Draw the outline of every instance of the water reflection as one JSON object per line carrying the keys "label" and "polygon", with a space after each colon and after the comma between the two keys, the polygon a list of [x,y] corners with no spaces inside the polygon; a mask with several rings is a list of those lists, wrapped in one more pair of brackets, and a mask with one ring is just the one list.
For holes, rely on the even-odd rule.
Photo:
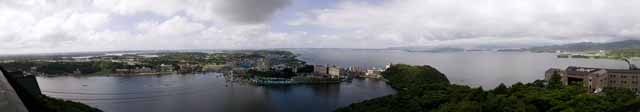
{"label": "water reflection", "polygon": [[119,77],[105,76],[83,77],[60,76],[62,77],[38,77],[38,81],[45,94],[59,98],[83,102],[107,111],[138,111],[171,112],[179,111],[200,112],[220,111],[229,112],[264,111],[268,112],[273,111],[296,112],[300,111],[319,112],[331,111],[338,107],[345,106],[352,103],[361,101],[394,93],[395,92],[382,81],[370,80],[360,80],[349,83],[320,85],[267,86],[256,86],[238,83],[229,83],[218,73],[207,73],[205,74],[174,75]]}

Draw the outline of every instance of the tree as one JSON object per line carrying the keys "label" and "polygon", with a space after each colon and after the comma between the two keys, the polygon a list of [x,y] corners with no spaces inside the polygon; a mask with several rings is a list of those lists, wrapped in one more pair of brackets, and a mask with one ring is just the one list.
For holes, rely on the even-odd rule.
{"label": "tree", "polygon": [[496,87],[493,91],[494,94],[508,94],[508,88],[502,83]]}
{"label": "tree", "polygon": [[548,87],[552,89],[555,89],[562,88],[564,84],[563,84],[562,80],[562,76],[560,76],[560,73],[556,71],[556,72],[553,73],[549,82],[549,86]]}
{"label": "tree", "polygon": [[302,73],[312,73],[314,71],[314,67],[311,65],[305,65],[303,66],[299,68],[298,68],[297,72]]}
{"label": "tree", "polygon": [[391,67],[391,68],[384,72],[384,76],[395,89],[399,89],[397,94],[382,97],[350,105],[350,106],[338,109],[339,112],[385,112],[389,111],[398,112],[427,112],[431,111],[440,112],[472,112],[476,111],[489,112],[572,112],[576,111],[583,112],[640,112],[640,96],[638,96],[628,89],[612,89],[606,88],[603,92],[604,94],[590,94],[583,85],[563,85],[559,72],[554,74],[547,85],[544,80],[538,80],[528,84],[516,83],[510,87],[504,84],[500,84],[494,89],[490,91],[485,91],[478,88],[472,88],[468,86],[443,83],[438,83],[438,81],[423,79],[426,78],[436,78],[440,77],[438,73],[429,69],[422,69],[407,65]]}

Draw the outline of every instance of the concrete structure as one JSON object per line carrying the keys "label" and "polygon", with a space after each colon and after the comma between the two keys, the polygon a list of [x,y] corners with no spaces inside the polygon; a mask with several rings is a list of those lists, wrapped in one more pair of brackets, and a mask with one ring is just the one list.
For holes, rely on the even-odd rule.
{"label": "concrete structure", "polygon": [[322,74],[320,75],[324,74],[327,74],[327,67],[323,65],[314,65],[314,73],[317,74]]}
{"label": "concrete structure", "polygon": [[332,77],[339,77],[340,75],[341,70],[339,69],[342,69],[337,66],[330,66],[318,65],[314,65],[314,73],[320,75],[324,75]]}
{"label": "concrete structure", "polygon": [[348,75],[354,77],[365,77],[365,73],[367,72],[367,69],[359,67],[351,66],[345,69],[346,70],[341,71],[341,75]]}
{"label": "concrete structure", "polygon": [[330,66],[332,67],[328,67],[327,70],[327,74],[332,77],[339,77],[340,75],[340,68],[337,66]]}
{"label": "concrete structure", "polygon": [[628,88],[636,92],[640,92],[639,90],[640,86],[639,81],[640,74],[640,70],[621,70],[607,69],[606,71],[608,75],[607,79],[608,79],[606,83],[608,87],[619,88]]}
{"label": "concrete structure", "polygon": [[23,103],[15,90],[6,78],[4,73],[0,71],[0,111],[5,112],[28,112],[27,108],[26,107]]}
{"label": "concrete structure", "polygon": [[365,77],[374,78],[382,78],[382,72],[384,72],[384,70],[383,69],[371,68],[373,69],[368,69],[365,74]]}
{"label": "concrete structure", "polygon": [[19,85],[23,88],[25,89],[26,93],[30,94],[32,96],[37,96],[42,95],[38,84],[35,76],[33,75],[25,75],[21,72],[9,72],[9,75],[7,75],[8,77],[13,79],[17,85]]}
{"label": "concrete structure", "polygon": [[615,69],[595,68],[581,67],[577,67],[571,66],[564,70],[558,69],[553,68],[548,70],[545,74],[545,80],[550,80],[553,75],[556,74],[560,75],[562,81],[565,85],[570,84],[584,84],[591,92],[597,93],[601,91],[605,88],[625,88],[630,89],[636,92],[639,92],[640,85],[639,80],[640,82],[640,70]]}

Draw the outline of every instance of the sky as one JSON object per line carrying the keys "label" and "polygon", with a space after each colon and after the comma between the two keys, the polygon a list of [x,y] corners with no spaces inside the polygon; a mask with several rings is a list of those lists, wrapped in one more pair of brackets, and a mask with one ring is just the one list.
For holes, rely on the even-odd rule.
{"label": "sky", "polygon": [[0,0],[0,54],[46,53],[55,52],[138,50],[220,49],[308,48],[380,48],[409,46],[432,47],[486,48],[512,48],[582,42],[605,42],[640,38],[640,0],[634,0]]}

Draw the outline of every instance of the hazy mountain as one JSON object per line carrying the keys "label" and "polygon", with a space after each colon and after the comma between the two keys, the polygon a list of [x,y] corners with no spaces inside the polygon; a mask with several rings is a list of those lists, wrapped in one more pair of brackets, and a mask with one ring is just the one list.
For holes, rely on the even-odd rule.
{"label": "hazy mountain", "polygon": [[537,52],[553,52],[557,51],[578,52],[590,51],[605,50],[610,50],[625,49],[636,48],[640,48],[640,40],[625,40],[623,41],[609,42],[605,43],[601,43],[585,42],[569,44],[548,46],[536,47],[529,48],[530,51]]}
{"label": "hazy mountain", "polygon": [[386,49],[399,50],[403,50],[409,52],[431,52],[435,53],[446,52],[463,52],[466,50],[462,48],[448,47],[426,47],[416,46],[412,46],[410,47],[394,47],[388,48]]}

